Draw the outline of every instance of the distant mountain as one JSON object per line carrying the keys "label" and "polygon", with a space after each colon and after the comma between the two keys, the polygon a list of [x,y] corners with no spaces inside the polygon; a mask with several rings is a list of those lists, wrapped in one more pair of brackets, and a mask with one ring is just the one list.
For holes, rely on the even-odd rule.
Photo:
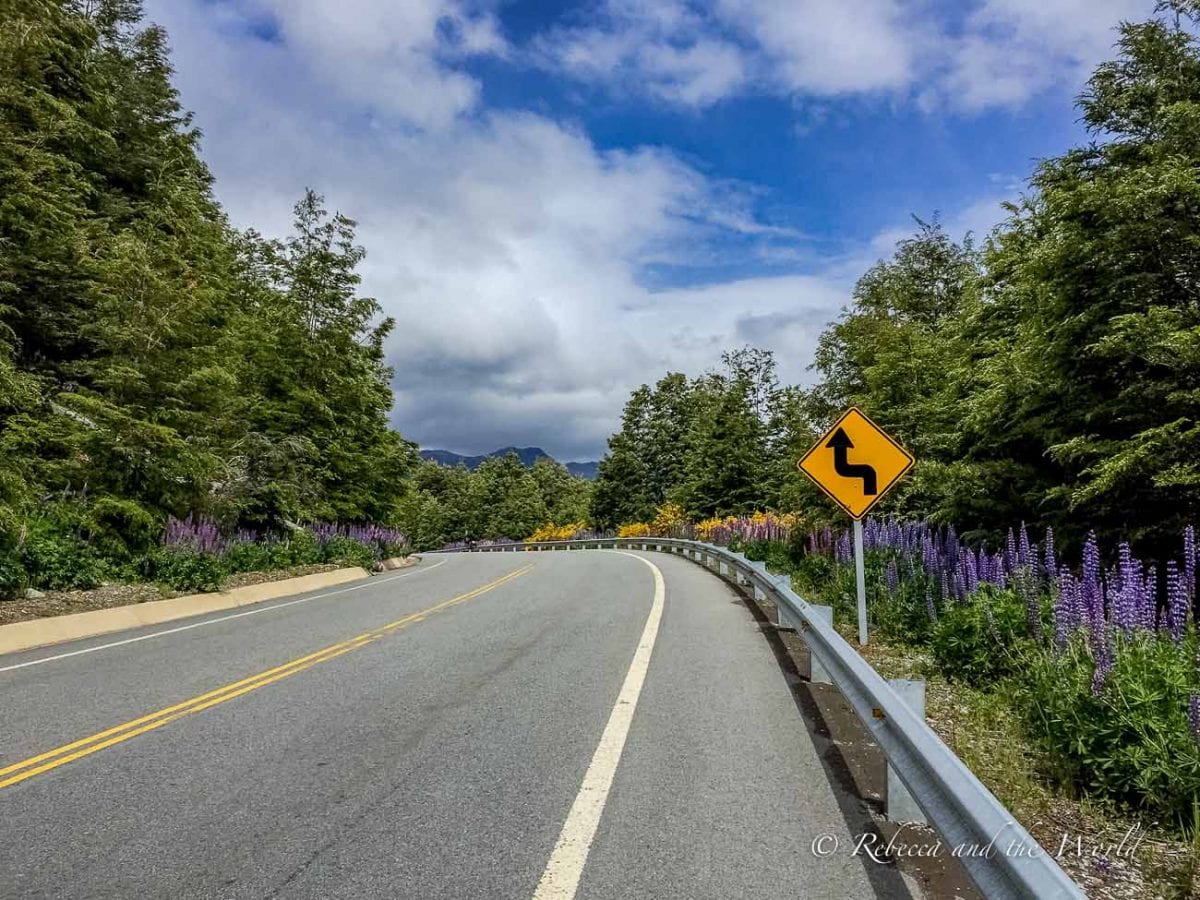
{"label": "distant mountain", "polygon": [[588,461],[586,462],[568,462],[564,464],[568,472],[577,477],[587,480],[595,480],[598,473],[598,461]]}
{"label": "distant mountain", "polygon": [[[514,452],[526,467],[531,467],[538,459],[554,459],[541,448],[533,447],[518,448],[514,447],[504,447],[482,456],[466,456],[449,451],[436,449],[422,449],[419,454],[423,459],[435,462],[441,465],[453,467],[462,464],[470,470],[475,469],[488,458],[503,457]],[[593,461],[586,462],[570,462],[563,464],[572,475],[589,480],[595,480],[599,463]]]}

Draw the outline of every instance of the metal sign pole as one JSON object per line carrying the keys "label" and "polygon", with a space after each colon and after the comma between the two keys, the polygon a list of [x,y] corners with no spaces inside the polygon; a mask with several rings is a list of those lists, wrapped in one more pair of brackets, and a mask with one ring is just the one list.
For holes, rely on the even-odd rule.
{"label": "metal sign pole", "polygon": [[865,578],[863,524],[861,519],[854,519],[853,527],[856,581],[857,585],[857,602],[859,641],[860,646],[865,646],[868,642]]}

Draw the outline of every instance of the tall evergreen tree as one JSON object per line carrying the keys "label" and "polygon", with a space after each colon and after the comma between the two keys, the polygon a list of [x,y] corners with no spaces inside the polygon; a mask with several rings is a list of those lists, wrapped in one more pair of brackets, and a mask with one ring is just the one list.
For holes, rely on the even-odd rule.
{"label": "tall evergreen tree", "polygon": [[[990,286],[970,325],[984,349],[965,422],[967,457],[984,476],[978,488],[986,494],[1000,480],[1014,486],[988,504],[993,519],[1030,518],[1076,530],[1095,528],[1111,537],[1131,536],[1152,547],[1169,540],[1200,511],[1200,251],[1200,48],[1196,36],[1200,7],[1194,0],[1173,0],[1158,7],[1167,16],[1122,26],[1118,58],[1099,66],[1080,102],[1084,122],[1095,137],[1091,143],[1043,163],[1032,180],[1033,191],[1017,208],[986,257]],[[979,512],[960,491],[957,510]]]}

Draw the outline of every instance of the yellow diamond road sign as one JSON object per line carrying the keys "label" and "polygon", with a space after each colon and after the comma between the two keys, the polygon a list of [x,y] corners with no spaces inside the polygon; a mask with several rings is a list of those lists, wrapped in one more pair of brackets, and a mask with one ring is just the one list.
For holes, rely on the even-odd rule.
{"label": "yellow diamond road sign", "polygon": [[799,469],[807,475],[832,499],[854,519],[861,519],[912,466],[915,460],[909,453],[857,408],[850,408],[798,463]]}

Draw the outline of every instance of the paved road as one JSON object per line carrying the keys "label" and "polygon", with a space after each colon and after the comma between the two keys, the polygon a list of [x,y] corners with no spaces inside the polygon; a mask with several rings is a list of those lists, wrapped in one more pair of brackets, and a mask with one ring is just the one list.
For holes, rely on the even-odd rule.
{"label": "paved road", "polygon": [[324,898],[849,898],[908,895],[895,874],[842,853],[819,859],[809,851],[815,837],[832,833],[847,847],[852,835],[782,675],[751,614],[726,585],[689,562],[658,553],[580,552],[430,556],[415,569],[251,609],[252,615],[217,615],[115,635],[0,658],[0,897]]}

